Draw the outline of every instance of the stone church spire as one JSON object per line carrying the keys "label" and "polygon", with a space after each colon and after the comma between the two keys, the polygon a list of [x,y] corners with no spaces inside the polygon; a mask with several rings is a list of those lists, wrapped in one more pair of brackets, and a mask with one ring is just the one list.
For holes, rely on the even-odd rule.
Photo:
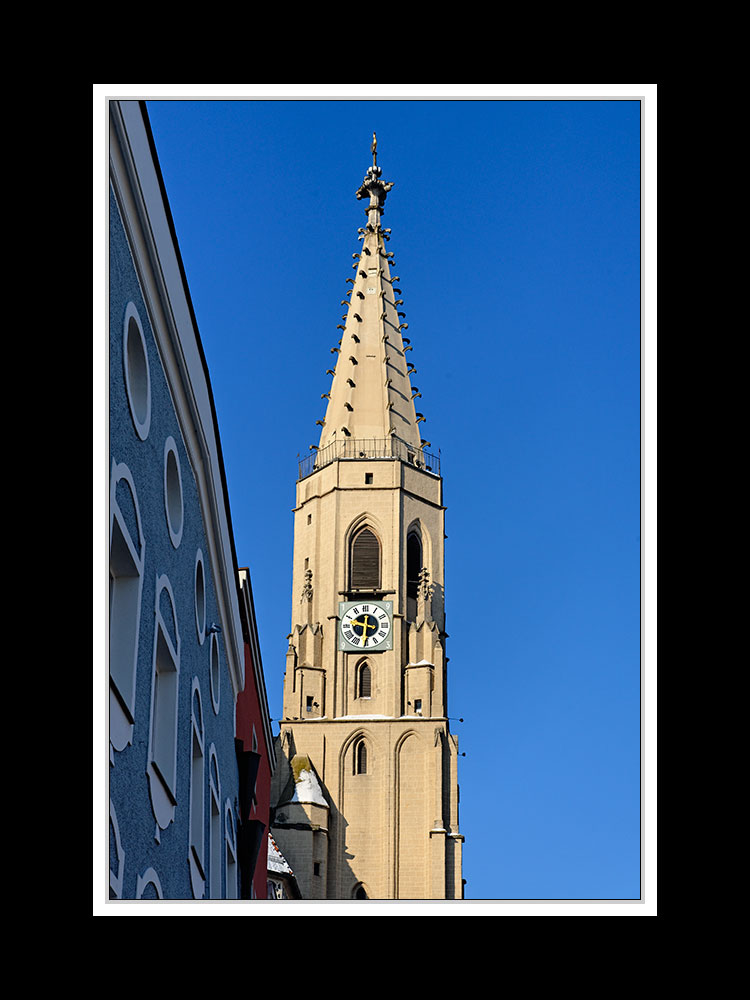
{"label": "stone church spire", "polygon": [[303,899],[459,899],[462,894],[462,840],[458,825],[457,738],[449,731],[445,615],[445,511],[440,463],[419,435],[424,420],[415,408],[410,355],[398,276],[391,273],[390,231],[381,227],[385,201],[393,185],[383,179],[373,135],[372,162],[356,195],[366,202],[366,225],[359,230],[361,249],[354,257],[336,356],[320,441],[299,464],[294,515],[291,628],[287,641],[283,705],[278,742],[279,763],[273,783],[273,837],[296,874]]}
{"label": "stone church spire", "polygon": [[414,407],[419,390],[411,385],[410,374],[416,369],[409,359],[410,339],[403,334],[407,329],[398,275],[391,274],[394,254],[385,249],[391,233],[380,225],[387,195],[394,183],[382,180],[382,169],[377,163],[377,141],[374,133],[371,150],[373,160],[356,195],[359,200],[367,199],[367,225],[359,230],[361,252],[353,254],[352,275],[347,280],[347,297],[340,303],[347,308],[338,327],[342,337],[331,351],[336,358],[330,390],[324,396],[328,401],[317,450],[323,463],[358,449],[367,441],[367,451],[375,449],[385,455],[399,455],[401,451],[419,452],[430,444],[421,438],[420,427],[425,418]]}

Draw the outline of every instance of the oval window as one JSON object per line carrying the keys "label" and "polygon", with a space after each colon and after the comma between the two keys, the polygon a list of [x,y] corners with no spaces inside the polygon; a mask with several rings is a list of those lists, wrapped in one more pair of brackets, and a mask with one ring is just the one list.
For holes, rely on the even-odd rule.
{"label": "oval window", "polygon": [[145,440],[149,432],[151,412],[151,393],[150,378],[146,345],[141,323],[135,306],[131,301],[126,308],[123,338],[123,358],[126,390],[131,414],[136,432],[141,440]]}
{"label": "oval window", "polygon": [[165,443],[164,468],[164,479],[165,509],[170,537],[175,549],[180,545],[183,527],[183,498],[179,457],[174,439],[170,436]]}

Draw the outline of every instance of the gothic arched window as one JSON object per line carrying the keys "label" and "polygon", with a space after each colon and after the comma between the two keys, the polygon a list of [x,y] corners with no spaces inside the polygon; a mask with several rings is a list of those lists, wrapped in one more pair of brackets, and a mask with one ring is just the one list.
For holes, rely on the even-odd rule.
{"label": "gothic arched window", "polygon": [[364,739],[360,739],[355,746],[354,751],[354,774],[366,774],[368,765],[367,745]]}
{"label": "gothic arched window", "polygon": [[371,693],[372,679],[370,666],[365,662],[360,665],[358,673],[358,677],[357,694],[358,698],[371,698]]}
{"label": "gothic arched window", "polygon": [[374,591],[380,589],[380,544],[377,537],[370,528],[365,527],[356,534],[352,540],[350,554],[350,586],[352,590]]}

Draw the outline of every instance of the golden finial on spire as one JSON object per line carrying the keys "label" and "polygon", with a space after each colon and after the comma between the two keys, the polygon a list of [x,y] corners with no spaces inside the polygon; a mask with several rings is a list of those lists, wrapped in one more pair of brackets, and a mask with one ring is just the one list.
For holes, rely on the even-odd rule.
{"label": "golden finial on spire", "polygon": [[[377,164],[377,134],[373,132],[371,148],[374,163],[368,168],[363,182],[356,194],[357,199],[369,197],[369,206],[366,210],[368,216],[373,212],[383,213],[383,206],[387,193],[393,186],[393,182],[385,182],[381,181],[382,170]],[[374,226],[378,221],[373,217],[368,220]]]}

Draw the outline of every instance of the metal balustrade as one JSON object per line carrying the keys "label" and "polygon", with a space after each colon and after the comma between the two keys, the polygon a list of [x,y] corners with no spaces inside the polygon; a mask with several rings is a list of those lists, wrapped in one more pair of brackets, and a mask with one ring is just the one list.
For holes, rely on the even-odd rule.
{"label": "metal balustrade", "polygon": [[298,463],[299,468],[298,481],[338,460],[397,460],[402,461],[433,475],[440,477],[440,458],[420,448],[410,445],[395,436],[383,439],[362,439],[346,438],[334,441],[322,449],[314,450],[311,454],[300,459]]}

